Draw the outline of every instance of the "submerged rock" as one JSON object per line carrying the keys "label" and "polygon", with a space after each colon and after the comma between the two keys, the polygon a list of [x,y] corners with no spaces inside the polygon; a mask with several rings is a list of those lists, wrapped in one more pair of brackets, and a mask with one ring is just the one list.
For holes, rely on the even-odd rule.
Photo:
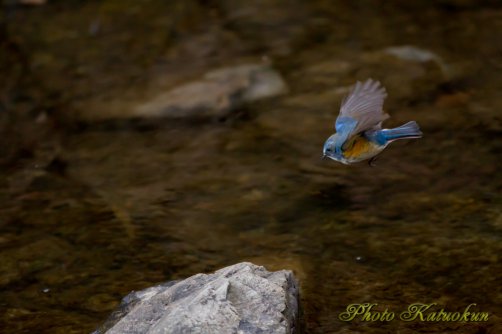
{"label": "submerged rock", "polygon": [[225,115],[246,103],[279,95],[287,92],[287,86],[280,74],[267,64],[245,64],[243,65],[222,68],[210,71],[205,74],[199,79],[185,83],[160,93],[150,94],[150,97],[138,99],[126,99],[119,101],[111,101],[107,103],[87,106],[76,116],[82,121],[99,121],[129,119],[184,118],[191,117],[217,117]]}
{"label": "submerged rock", "polygon": [[408,45],[402,46],[396,46],[385,48],[384,52],[395,56],[402,59],[421,62],[434,61],[442,62],[441,58],[437,55],[432,52],[431,51]]}
{"label": "submerged rock", "polygon": [[115,311],[102,328],[95,332],[108,334],[123,333],[135,334],[144,333],[204,333],[208,334],[243,333],[298,333],[298,287],[292,272],[286,270],[270,272],[263,267],[244,262],[217,271],[212,274],[198,274],[181,281],[170,282],[141,291],[132,293],[125,297],[119,310]]}
{"label": "submerged rock", "polygon": [[431,51],[408,45],[404,45],[402,46],[395,46],[384,49],[384,52],[388,54],[396,57],[403,60],[414,61],[423,63],[428,62],[436,62],[446,76],[450,70],[441,57]]}
{"label": "submerged rock", "polygon": [[252,64],[226,68],[209,72],[200,80],[188,83],[157,96],[149,101],[134,108],[133,115],[144,117],[175,117],[198,116],[217,116],[225,113],[239,106],[245,102],[249,102],[281,94],[286,91],[286,86],[279,73],[267,66]]}

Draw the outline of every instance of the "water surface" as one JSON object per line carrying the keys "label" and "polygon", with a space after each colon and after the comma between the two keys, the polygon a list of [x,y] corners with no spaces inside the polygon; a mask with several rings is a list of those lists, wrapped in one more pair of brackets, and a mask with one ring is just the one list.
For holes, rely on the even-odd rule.
{"label": "water surface", "polygon": [[[412,2],[272,1],[221,1],[188,1],[165,4],[159,1],[50,2],[42,7],[5,7],[6,33],[2,41],[2,93],[0,119],[2,128],[0,189],[0,324],[3,333],[86,333],[95,329],[130,291],[249,260],[270,270],[292,269],[300,280],[304,323],[306,333],[501,333],[502,297],[501,129],[502,8],[494,2],[440,1],[435,6]],[[227,116],[204,119],[81,122],[77,116],[93,108],[118,108],[219,67],[265,60],[282,74],[290,89],[286,95],[241,106]],[[320,159],[322,144],[330,134],[341,98],[351,84],[369,77],[380,79],[390,93],[384,108],[392,116],[386,126],[417,120],[425,138],[412,142],[391,144],[372,168],[364,163],[348,166]],[[349,303],[378,303],[378,309],[404,310],[411,302],[436,303],[450,310],[461,311],[470,303],[491,315],[487,323],[343,322],[337,318]],[[385,53],[386,48],[409,45],[437,56],[433,60],[403,59]]]}

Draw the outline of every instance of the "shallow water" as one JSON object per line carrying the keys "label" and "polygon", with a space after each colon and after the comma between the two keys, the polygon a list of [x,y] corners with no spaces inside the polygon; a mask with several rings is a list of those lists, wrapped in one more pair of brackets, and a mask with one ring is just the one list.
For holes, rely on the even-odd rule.
{"label": "shallow water", "polygon": [[[3,333],[85,333],[97,328],[128,292],[248,260],[272,270],[292,269],[300,280],[304,324],[306,333],[502,333],[502,242],[501,114],[502,56],[502,8],[494,2],[440,1],[435,7],[412,3],[390,2],[293,1],[270,1],[190,1],[167,4],[154,0],[140,6],[135,1],[65,2],[55,1],[38,8],[9,6],[6,18],[8,34],[3,37],[2,71],[7,79],[2,85],[0,186],[0,325]],[[262,60],[266,57],[284,77],[290,91],[282,96],[242,106],[227,116],[208,119],[79,122],[79,114],[111,104],[120,109],[139,99],[218,67]],[[365,162],[351,167],[320,159],[323,141],[330,135],[341,98],[351,84],[368,76],[381,80],[389,92],[385,107],[391,117],[386,126],[417,120],[425,137],[412,142],[391,144],[371,168]],[[349,304],[369,302],[399,312],[414,302],[435,303],[453,311],[461,311],[471,303],[490,315],[489,322],[457,323],[339,321],[338,316]],[[433,53],[442,60],[399,59],[384,52],[388,47],[410,45]]]}

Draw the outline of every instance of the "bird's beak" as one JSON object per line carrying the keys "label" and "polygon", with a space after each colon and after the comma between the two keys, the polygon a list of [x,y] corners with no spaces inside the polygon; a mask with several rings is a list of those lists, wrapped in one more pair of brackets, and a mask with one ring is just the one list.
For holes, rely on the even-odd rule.
{"label": "bird's beak", "polygon": [[327,157],[327,155],[325,154],[323,154],[322,158],[324,161]]}

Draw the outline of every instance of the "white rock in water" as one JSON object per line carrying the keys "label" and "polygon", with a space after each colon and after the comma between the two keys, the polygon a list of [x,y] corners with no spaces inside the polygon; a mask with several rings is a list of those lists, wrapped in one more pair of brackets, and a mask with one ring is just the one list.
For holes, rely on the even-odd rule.
{"label": "white rock in water", "polygon": [[213,116],[223,114],[239,106],[243,103],[278,95],[287,92],[286,85],[280,74],[267,65],[255,64],[248,64],[234,67],[223,68],[206,73],[201,80],[188,83],[161,94],[146,102],[134,108],[133,115],[137,117],[172,117],[177,118],[191,116]]}
{"label": "white rock in water", "polygon": [[383,51],[387,53],[401,59],[411,61],[422,62],[427,62],[432,61],[437,63],[440,67],[444,74],[448,74],[448,66],[446,65],[441,57],[431,51],[408,45],[400,46],[388,47]]}
{"label": "white rock in water", "polygon": [[[245,262],[221,269],[212,274],[198,274],[184,280],[154,287],[138,292],[133,292],[124,299],[121,310],[117,311],[97,333],[116,334],[136,334],[145,333],[152,334],[185,333],[224,334],[228,333],[243,334],[259,333],[276,334],[288,334],[298,332],[298,289],[296,281],[291,271],[268,272],[264,267]],[[125,313],[117,322],[115,319]]]}
{"label": "white rock in water", "polygon": [[390,54],[402,59],[407,60],[423,62],[432,61],[436,61],[441,58],[430,51],[422,49],[412,46],[404,45],[406,46],[401,46],[389,47],[385,49],[386,53]]}

